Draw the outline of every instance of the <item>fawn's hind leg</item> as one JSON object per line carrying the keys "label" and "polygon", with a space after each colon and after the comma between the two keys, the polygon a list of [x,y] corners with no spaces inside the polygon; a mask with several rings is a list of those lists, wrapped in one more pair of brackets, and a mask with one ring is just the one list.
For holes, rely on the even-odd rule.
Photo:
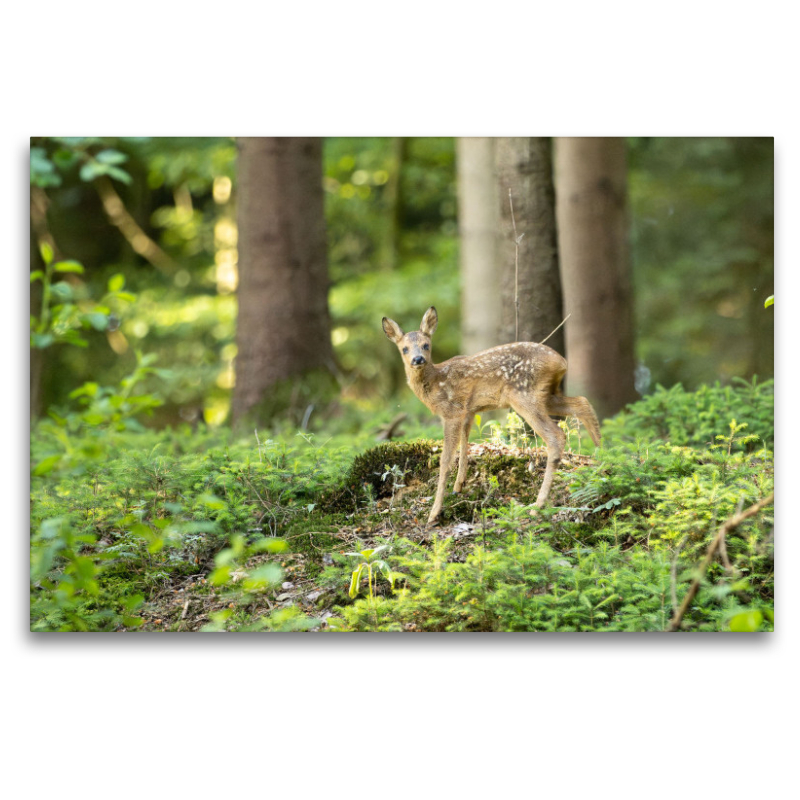
{"label": "fawn's hind leg", "polygon": [[538,395],[518,395],[512,398],[511,403],[513,410],[521,416],[546,443],[548,457],[544,476],[535,504],[540,507],[545,505],[551,488],[555,471],[559,465],[563,454],[566,440],[565,434],[554,420],[550,418],[547,396]]}
{"label": "fawn's hind leg", "polygon": [[457,476],[453,491],[456,493],[460,493],[466,478],[468,463],[468,444],[469,434],[472,423],[472,416],[470,413],[462,422],[460,433],[460,440],[459,463]]}

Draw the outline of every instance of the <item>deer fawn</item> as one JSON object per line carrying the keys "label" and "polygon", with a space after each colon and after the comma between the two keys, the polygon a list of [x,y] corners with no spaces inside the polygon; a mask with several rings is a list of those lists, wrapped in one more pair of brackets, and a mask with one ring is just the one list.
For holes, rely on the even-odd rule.
{"label": "deer fawn", "polygon": [[460,447],[458,472],[453,491],[459,493],[466,478],[468,456],[468,438],[474,414],[489,409],[511,408],[524,419],[546,443],[548,457],[543,481],[535,504],[540,507],[546,504],[556,468],[562,459],[566,436],[551,416],[576,415],[586,427],[595,445],[600,443],[599,425],[593,408],[584,397],[568,397],[561,394],[561,383],[567,368],[567,361],[548,346],[530,342],[516,342],[495,347],[471,356],[457,356],[437,365],[431,361],[431,339],[438,323],[436,308],[430,307],[424,314],[419,331],[406,333],[391,319],[383,317],[382,326],[387,337],[396,344],[401,353],[409,386],[419,399],[434,413],[442,418],[444,425],[444,440],[436,497],[427,523],[431,525],[441,513],[446,483],[456,449]]}

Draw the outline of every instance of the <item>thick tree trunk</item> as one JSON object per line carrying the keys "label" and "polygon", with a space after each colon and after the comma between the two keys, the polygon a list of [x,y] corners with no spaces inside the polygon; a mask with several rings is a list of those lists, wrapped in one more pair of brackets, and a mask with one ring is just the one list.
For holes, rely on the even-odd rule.
{"label": "thick tree trunk", "polygon": [[500,294],[497,288],[499,276],[497,268],[498,201],[494,159],[494,138],[458,138],[456,142],[458,182],[458,209],[460,241],[461,297],[461,352],[470,355],[499,344]]}
{"label": "thick tree trunk", "polygon": [[[516,137],[496,139],[496,166],[501,227],[501,242],[499,262],[502,305],[499,343],[522,341],[540,342],[551,334],[563,320],[562,296],[556,226],[555,203],[552,169],[552,143],[549,137]],[[547,344],[560,353],[564,352],[563,327],[547,340]],[[518,238],[525,234],[519,243],[518,272],[517,268],[509,189],[512,195],[514,220]],[[518,297],[518,332],[515,293]]]}
{"label": "thick tree trunk", "polygon": [[571,315],[566,325],[566,353],[569,363],[567,378],[570,394],[586,395],[601,417],[612,415],[637,398],[634,386],[635,369],[632,294],[628,244],[626,146],[623,138],[583,138],[556,138],[555,143],[555,172],[560,259],[566,312]]}
{"label": "thick tree trunk", "polygon": [[327,254],[322,185],[322,140],[318,138],[241,138],[239,142],[238,183],[239,271],[236,377],[232,407],[234,423],[266,403],[277,384],[319,370],[332,372],[334,368],[328,305]]}

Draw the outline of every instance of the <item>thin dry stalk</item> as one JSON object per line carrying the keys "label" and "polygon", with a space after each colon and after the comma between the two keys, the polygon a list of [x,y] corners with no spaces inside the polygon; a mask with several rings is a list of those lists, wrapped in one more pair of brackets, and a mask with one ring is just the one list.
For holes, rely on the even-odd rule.
{"label": "thin dry stalk", "polygon": [[513,206],[512,193],[511,188],[509,188],[509,200],[514,238],[515,246],[515,296],[514,300],[515,304],[515,341],[519,340],[518,324],[519,320],[519,304],[518,281],[519,271],[518,267],[519,249],[519,244],[525,234],[517,235]]}
{"label": "thin dry stalk", "polygon": [[774,492],[751,506],[743,512],[735,515],[727,520],[720,528],[710,544],[696,576],[689,588],[680,607],[665,630],[672,632],[678,630],[684,615],[695,596],[705,573],[720,545],[727,533],[736,528],[744,521],[774,502]]}
{"label": "thin dry stalk", "polygon": [[568,314],[556,328],[546,337],[538,344],[543,344],[557,332],[566,322],[570,318],[571,314]]}

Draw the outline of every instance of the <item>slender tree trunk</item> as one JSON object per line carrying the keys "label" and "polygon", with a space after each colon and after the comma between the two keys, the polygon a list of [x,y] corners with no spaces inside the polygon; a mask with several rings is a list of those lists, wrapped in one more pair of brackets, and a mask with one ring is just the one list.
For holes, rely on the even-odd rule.
{"label": "slender tree trunk", "polygon": [[569,367],[567,378],[570,394],[586,395],[601,418],[615,413],[637,397],[634,387],[635,368],[631,278],[628,245],[626,144],[622,138],[582,138],[556,138],[555,143],[555,166],[559,244],[566,313],[571,315],[566,325],[566,344]]}
{"label": "slender tree trunk", "polygon": [[[516,340],[540,342],[551,334],[563,320],[563,310],[555,211],[555,196],[552,171],[552,140],[547,137],[517,137],[496,139],[496,166],[501,227],[501,242],[499,262],[502,304],[499,344]],[[562,327],[546,343],[561,353],[565,352]],[[518,268],[509,195],[509,189],[512,197],[514,221],[518,237],[523,236],[519,243]],[[518,332],[515,294],[518,295]]]}
{"label": "slender tree trunk", "polygon": [[239,139],[238,185],[239,269],[236,380],[232,407],[234,423],[260,407],[262,420],[270,413],[265,410],[278,384],[320,370],[333,372],[334,364],[327,297],[328,293],[327,254],[322,185],[322,140],[318,138],[245,138]]}
{"label": "slender tree trunk", "polygon": [[403,137],[392,137],[391,142],[391,161],[389,177],[384,190],[385,205],[387,218],[387,229],[382,245],[382,250],[378,259],[380,268],[391,271],[397,267],[400,248],[400,239],[402,227],[403,199],[401,193],[401,176],[404,163],[407,157],[407,139]]}
{"label": "slender tree trunk", "polygon": [[[54,252],[58,252],[47,224],[47,215],[49,200],[43,189],[31,185],[30,192],[30,272],[46,269],[39,250],[41,242],[48,243]],[[43,402],[46,349],[30,347],[30,378],[29,403],[30,423],[32,426],[43,413]],[[42,311],[42,285],[40,281],[30,282],[30,315],[38,318]]]}
{"label": "slender tree trunk", "polygon": [[[30,423],[32,426],[42,414],[42,388],[44,369],[45,350],[38,348],[30,347],[29,377],[30,381],[29,396],[29,405]],[[38,281],[30,285],[30,313],[36,316],[40,315],[42,299],[41,285]],[[32,240],[32,255],[34,245]]]}
{"label": "slender tree trunk", "polygon": [[497,262],[498,201],[494,159],[494,139],[490,138],[456,138],[458,182],[458,209],[460,237],[461,297],[461,353],[472,354],[499,344],[500,294],[496,287],[499,277]]}

